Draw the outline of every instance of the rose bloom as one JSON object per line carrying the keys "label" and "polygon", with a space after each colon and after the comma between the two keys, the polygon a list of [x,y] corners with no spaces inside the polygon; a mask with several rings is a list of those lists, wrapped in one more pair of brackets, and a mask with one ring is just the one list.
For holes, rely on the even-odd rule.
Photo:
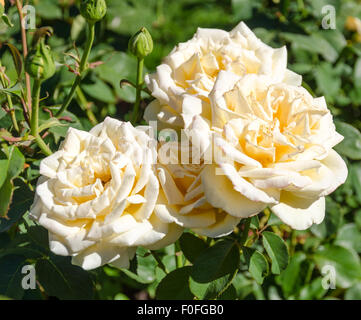
{"label": "rose bloom", "polygon": [[343,160],[332,148],[344,138],[336,132],[331,113],[328,109],[324,98],[314,98],[302,87],[282,83],[274,84],[273,79],[267,76],[249,75],[241,77],[231,72],[221,71],[210,95],[212,109],[210,119],[195,116],[192,126],[198,128],[200,144],[205,146],[211,135],[213,142],[213,164],[208,164],[202,172],[202,182],[205,195],[210,204],[225,211],[234,216],[244,218],[254,215],[268,207],[285,223],[296,229],[301,230],[322,222],[325,214],[325,196],[334,191],[347,178],[347,168]]}
{"label": "rose bloom", "polygon": [[155,213],[161,219],[170,223],[174,222],[185,228],[189,228],[200,235],[211,237],[220,237],[231,233],[239,222],[240,218],[230,215],[223,210],[213,207],[207,200],[204,193],[201,178],[201,174],[205,166],[203,161],[199,156],[199,161],[184,156],[182,161],[181,151],[186,152],[191,156],[192,151],[188,145],[182,145],[176,142],[159,143],[157,171],[161,187],[159,197],[155,209]]}
{"label": "rose bloom", "polygon": [[72,256],[72,263],[88,270],[110,263],[118,267],[127,268],[139,245],[149,249],[158,249],[176,241],[181,234],[182,228],[177,225],[160,219],[154,212],[159,192],[159,185],[154,168],[156,153],[151,147],[152,139],[143,131],[134,127],[129,123],[107,118],[104,122],[94,127],[89,133],[71,128],[58,151],[41,162],[40,169],[41,176],[36,190],[36,195],[30,215],[49,231],[49,244],[51,251],[59,255]]}
{"label": "rose bloom", "polygon": [[225,70],[230,71],[240,76],[250,74],[267,75],[275,82],[282,82],[295,85],[301,85],[301,77],[287,69],[287,52],[286,47],[275,49],[270,47],[257,38],[253,32],[242,22],[229,32],[217,29],[207,29],[199,28],[192,39],[175,47],[171,53],[165,58],[154,74],[146,75],[145,81],[155,100],[151,102],[145,111],[144,117],[147,121],[158,120],[159,129],[170,127],[177,129],[187,128],[195,115],[200,115],[206,118],[210,118],[211,108],[209,100],[209,95],[220,71]]}

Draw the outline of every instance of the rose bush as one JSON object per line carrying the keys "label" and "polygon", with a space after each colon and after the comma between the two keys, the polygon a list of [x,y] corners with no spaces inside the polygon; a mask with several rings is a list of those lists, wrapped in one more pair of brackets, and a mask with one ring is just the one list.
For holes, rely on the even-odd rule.
{"label": "rose bush", "polygon": [[30,211],[32,217],[49,231],[49,247],[55,254],[72,256],[72,262],[87,270],[109,263],[119,267],[128,268],[130,259],[134,256],[137,246],[141,246],[152,249],[161,248],[175,241],[181,234],[182,228],[161,219],[154,213],[159,191],[159,184],[153,167],[156,157],[151,140],[143,131],[135,128],[129,123],[107,118],[102,123],[97,125],[89,133],[75,129],[70,129],[59,150],[41,162],[40,172],[42,176],[39,180],[33,205]]}
{"label": "rose bush", "polygon": [[[140,0],[23,1],[0,1],[0,97],[0,299],[237,299],[358,299],[360,295],[361,265],[361,188],[360,55],[359,36],[360,6],[353,0],[332,2],[337,12],[334,22],[332,12],[323,20],[324,1],[230,1],[184,0],[174,1]],[[36,9],[36,22],[33,18],[32,4]],[[156,120],[158,131],[150,120]]]}

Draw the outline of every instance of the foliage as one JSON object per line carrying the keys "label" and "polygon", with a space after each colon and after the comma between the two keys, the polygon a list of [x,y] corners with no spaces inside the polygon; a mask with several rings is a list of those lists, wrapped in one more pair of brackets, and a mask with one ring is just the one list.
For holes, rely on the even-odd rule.
{"label": "foliage", "polygon": [[[136,89],[128,83],[136,83],[136,60],[128,51],[128,39],[144,25],[153,37],[154,50],[145,60],[145,72],[151,72],[176,43],[187,41],[199,27],[211,27],[229,30],[241,20],[245,21],[264,42],[274,47],[287,45],[289,54],[288,59],[290,68],[303,76],[305,86],[314,95],[324,95],[336,121],[337,130],[346,138],[336,149],[348,163],[349,176],[345,184],[327,198],[327,212],[324,222],[305,231],[295,231],[284,225],[266,209],[263,214],[247,223],[242,221],[235,232],[223,239],[211,240],[186,231],[176,244],[151,253],[140,247],[128,270],[105,266],[89,273],[72,265],[69,258],[53,255],[49,250],[46,230],[28,219],[28,212],[33,200],[40,162],[44,155],[38,148],[37,137],[31,133],[29,120],[23,111],[26,87],[19,21],[16,6],[6,7],[6,18],[0,21],[0,59],[3,72],[0,89],[0,222],[0,298],[29,299],[139,299],[143,298],[172,299],[360,299],[361,277],[361,80],[361,35],[346,23],[349,16],[361,18],[361,6],[357,1],[325,0],[312,1],[230,0],[179,0],[175,1],[153,0],[107,0],[108,11],[104,19],[95,25],[95,38],[89,58],[90,64],[67,110],[58,117],[54,116],[70,92],[87,39],[86,20],[81,16],[76,1],[29,0],[36,7],[37,26],[51,26],[55,34],[47,40],[52,49],[57,67],[54,75],[42,83],[39,116],[39,133],[51,150],[56,150],[69,127],[88,130],[108,115],[129,121],[136,96]],[[38,284],[35,290],[23,290],[20,285],[23,275],[21,271],[25,263],[36,266]],[[321,25],[323,17],[322,6],[332,4],[336,9],[336,29],[324,30]],[[323,289],[324,265],[334,265],[337,274],[336,289]],[[142,92],[141,110],[152,99],[147,93]],[[30,30],[27,34],[29,44],[36,33]],[[120,86],[121,78],[129,81]],[[244,242],[244,234],[249,236]]]}

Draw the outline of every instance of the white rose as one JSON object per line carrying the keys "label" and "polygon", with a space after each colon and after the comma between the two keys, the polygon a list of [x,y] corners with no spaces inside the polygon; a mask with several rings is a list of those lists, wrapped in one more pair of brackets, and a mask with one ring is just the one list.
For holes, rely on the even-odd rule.
{"label": "white rose", "polygon": [[197,115],[192,122],[203,122],[203,126],[198,126],[199,140],[203,146],[212,132],[214,145],[214,163],[207,166],[201,174],[206,198],[213,206],[221,208],[236,217],[245,218],[258,213],[268,206],[281,220],[295,229],[306,229],[314,223],[321,223],[325,213],[325,196],[334,191],[347,178],[347,168],[343,160],[332,148],[344,138],[336,132],[331,114],[326,105],[324,98],[314,98],[303,88],[282,83],[274,84],[270,77],[255,75],[238,76],[230,72],[221,71],[210,95],[212,110],[211,120],[207,122]]}
{"label": "white rose", "polygon": [[[161,219],[170,223],[174,222],[185,228],[189,228],[201,235],[212,237],[220,237],[231,233],[241,219],[228,214],[222,209],[215,208],[209,204],[204,194],[201,178],[201,173],[205,166],[202,160],[197,163],[191,163],[191,160],[186,163],[182,163],[180,153],[182,148],[178,142],[169,142],[160,145],[158,153],[158,162],[157,167],[158,177],[161,185],[159,198],[155,208],[155,212]],[[172,155],[168,158],[166,154]]]}
{"label": "white rose", "polygon": [[183,231],[179,226],[163,221],[153,212],[159,194],[159,185],[154,169],[156,153],[150,146],[152,141],[142,130],[135,128],[129,123],[107,118],[104,122],[93,128],[90,133],[70,128],[60,150],[43,160],[40,167],[41,176],[36,191],[36,196],[30,215],[49,231],[49,247],[55,254],[72,256],[72,262],[87,270],[109,263],[121,267],[127,268],[139,245],[150,249],[157,249],[175,241]]}
{"label": "white rose", "polygon": [[287,52],[286,47],[275,49],[263,43],[242,21],[230,32],[217,29],[205,29],[199,28],[192,39],[184,43],[180,43],[164,60],[155,73],[145,77],[145,81],[156,100],[150,103],[145,112],[144,117],[147,121],[158,120],[160,130],[164,127],[187,128],[194,115],[199,115],[208,120],[212,114],[208,97],[220,70],[231,71],[237,75],[256,74],[269,76],[273,82],[282,82],[297,85],[301,85],[301,77],[287,69]]}

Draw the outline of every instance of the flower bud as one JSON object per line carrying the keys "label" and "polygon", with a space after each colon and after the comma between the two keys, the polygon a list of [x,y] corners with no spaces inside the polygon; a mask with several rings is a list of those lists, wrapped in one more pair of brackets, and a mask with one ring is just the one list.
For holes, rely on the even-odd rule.
{"label": "flower bud", "polygon": [[143,59],[152,52],[153,48],[153,41],[151,36],[147,29],[143,26],[137,33],[133,35],[129,41],[128,45],[129,51],[139,59]]}
{"label": "flower bud", "polygon": [[107,6],[105,0],[82,0],[82,2],[80,6],[80,11],[82,16],[90,23],[94,23],[102,19],[105,15],[107,10]]}
{"label": "flower bud", "polygon": [[44,80],[50,78],[55,72],[55,63],[51,52],[50,47],[45,44],[45,39],[41,38],[37,43],[35,47],[29,52],[26,58],[25,65],[25,69],[28,74],[35,79],[40,80]]}

